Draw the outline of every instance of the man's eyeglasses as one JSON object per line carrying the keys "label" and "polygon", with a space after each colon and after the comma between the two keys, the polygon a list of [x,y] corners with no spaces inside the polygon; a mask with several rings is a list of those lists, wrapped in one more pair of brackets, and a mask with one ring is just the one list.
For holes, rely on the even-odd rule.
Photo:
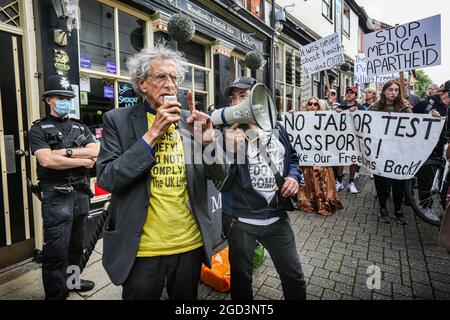
{"label": "man's eyeglasses", "polygon": [[306,105],[311,106],[315,106],[319,107],[319,103],[317,102],[308,102],[308,104]]}
{"label": "man's eyeglasses", "polygon": [[148,75],[151,76],[155,79],[157,83],[165,83],[169,77],[171,81],[171,82],[175,84],[177,84],[181,79],[181,77],[179,75],[175,74],[162,74],[150,75],[152,74]]}

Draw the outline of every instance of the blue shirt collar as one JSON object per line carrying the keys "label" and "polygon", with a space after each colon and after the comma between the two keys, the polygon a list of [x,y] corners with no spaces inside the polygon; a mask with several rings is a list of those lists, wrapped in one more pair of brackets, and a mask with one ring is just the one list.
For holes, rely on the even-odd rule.
{"label": "blue shirt collar", "polygon": [[156,110],[151,107],[150,106],[146,100],[144,102],[144,107],[145,105],[146,112],[150,113],[154,115],[156,115],[157,111],[156,113]]}

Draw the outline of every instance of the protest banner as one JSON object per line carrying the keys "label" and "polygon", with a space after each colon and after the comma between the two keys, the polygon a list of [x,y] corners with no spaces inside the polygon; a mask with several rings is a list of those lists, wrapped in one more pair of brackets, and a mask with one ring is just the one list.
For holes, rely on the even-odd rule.
{"label": "protest banner", "polygon": [[364,36],[366,62],[368,76],[373,76],[433,66],[441,64],[441,16],[437,15],[431,17],[386,29],[381,30],[370,33]]}
{"label": "protest banner", "polygon": [[408,179],[413,177],[431,153],[438,140],[445,121],[439,118],[423,114],[376,112],[367,111],[347,112],[339,113],[323,111],[319,112],[306,112],[284,113],[284,125],[288,133],[290,143],[298,153],[300,166],[335,166],[355,164],[366,166],[373,174],[396,179]]}
{"label": "protest banner", "polygon": [[300,47],[301,61],[302,67],[307,76],[327,69],[331,69],[332,66],[345,62],[340,38],[337,32],[326,37],[311,43],[305,46]]}
{"label": "protest banner", "polygon": [[390,80],[394,79],[398,79],[401,75],[399,73],[395,73],[382,75],[369,76],[367,75],[366,60],[364,53],[360,53],[355,56],[355,69],[354,78],[356,83],[364,84],[377,83],[384,83]]}
{"label": "protest banner", "polygon": [[303,106],[306,102],[313,94],[312,80],[311,77],[302,72],[301,75],[301,89],[300,87],[301,93],[301,106]]}

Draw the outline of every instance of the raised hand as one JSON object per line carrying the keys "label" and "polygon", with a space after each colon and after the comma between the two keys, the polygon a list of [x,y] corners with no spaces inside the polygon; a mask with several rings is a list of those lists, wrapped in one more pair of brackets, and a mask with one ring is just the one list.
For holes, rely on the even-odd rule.
{"label": "raised hand", "polygon": [[205,145],[213,141],[213,126],[211,117],[205,113],[196,110],[192,92],[190,90],[188,93],[188,103],[190,114],[186,121],[189,129],[194,138],[198,141]]}

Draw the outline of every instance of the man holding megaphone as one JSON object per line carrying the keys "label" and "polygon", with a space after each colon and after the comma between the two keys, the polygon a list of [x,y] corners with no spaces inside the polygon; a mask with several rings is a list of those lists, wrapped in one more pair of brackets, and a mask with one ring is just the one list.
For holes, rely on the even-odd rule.
{"label": "man holding megaphone", "polygon": [[[252,285],[253,255],[256,241],[260,241],[268,251],[280,276],[285,300],[306,299],[305,282],[297,251],[295,239],[285,207],[281,205],[287,198],[297,194],[302,177],[298,164],[297,154],[290,144],[285,128],[276,121],[276,113],[272,98],[266,87],[250,77],[236,79],[233,84],[224,91],[232,106],[214,111],[211,115],[214,125],[231,125],[225,134],[225,149],[233,154],[243,152],[245,161],[231,164],[230,173],[224,181],[216,182],[222,192],[223,206],[223,231],[228,240],[231,271],[231,299],[236,300],[253,299]],[[277,184],[277,176],[283,180]]]}

